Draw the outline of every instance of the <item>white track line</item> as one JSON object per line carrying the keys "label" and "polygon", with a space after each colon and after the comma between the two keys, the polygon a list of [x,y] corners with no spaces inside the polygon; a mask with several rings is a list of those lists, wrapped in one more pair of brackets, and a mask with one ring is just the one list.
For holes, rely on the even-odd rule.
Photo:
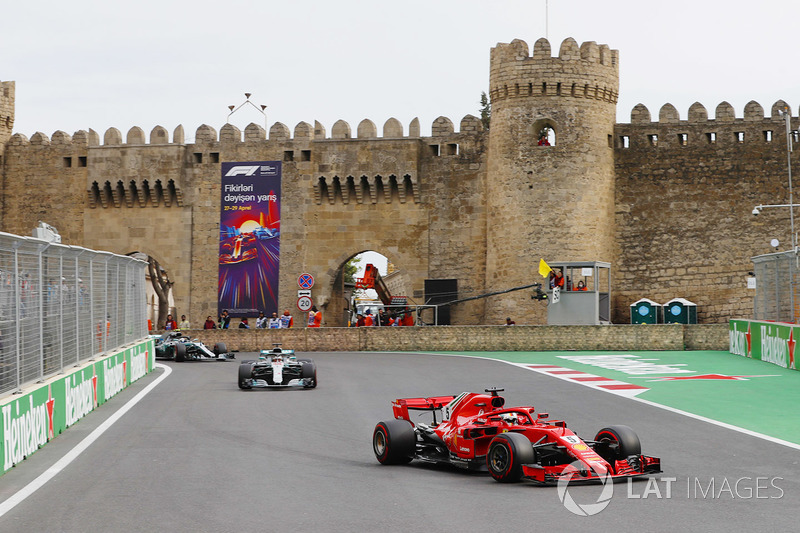
{"label": "white track line", "polygon": [[[774,443],[798,450],[800,450],[800,444],[795,443],[726,423],[671,407],[636,397],[617,394],[619,396],[625,397],[635,401],[701,421],[758,438]],[[489,357],[427,352],[416,352],[416,353],[433,355],[474,358],[500,362],[531,371],[536,371],[533,368],[527,367],[525,363],[517,363]],[[614,393],[614,391],[603,390],[599,388],[595,390],[602,390],[606,392]],[[405,353],[403,352],[383,352],[386,353]],[[569,381],[576,384],[582,384],[571,380]],[[549,376],[558,378],[559,376],[551,375]],[[537,373],[544,374],[542,371]]]}
{"label": "white track line", "polygon": [[0,504],[0,518],[53,478],[72,462],[107,430],[172,372],[171,367],[156,362],[155,367],[163,369],[163,374],[147,386],[112,415],[53,465],[35,479]]}

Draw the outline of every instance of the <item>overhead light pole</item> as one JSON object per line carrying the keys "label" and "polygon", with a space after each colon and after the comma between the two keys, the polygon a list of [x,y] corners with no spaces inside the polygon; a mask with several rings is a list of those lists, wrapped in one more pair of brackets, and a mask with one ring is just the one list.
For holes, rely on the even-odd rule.
{"label": "overhead light pole", "polygon": [[250,100],[251,93],[244,93],[246,97],[246,101],[241,104],[238,107],[233,105],[229,105],[228,108],[230,112],[227,117],[227,123],[230,123],[230,117],[242,107],[248,104],[254,108],[264,116],[265,132],[267,129],[267,117],[265,111],[267,105],[262,105],[258,106],[252,102]]}

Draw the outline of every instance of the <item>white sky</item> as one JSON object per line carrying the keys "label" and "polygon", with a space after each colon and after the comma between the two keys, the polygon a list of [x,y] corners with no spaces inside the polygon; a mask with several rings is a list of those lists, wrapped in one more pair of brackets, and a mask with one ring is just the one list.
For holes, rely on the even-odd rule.
{"label": "white sky", "polygon": [[[329,132],[337,118],[347,120],[354,131],[361,120],[369,117],[380,130],[390,116],[399,119],[407,133],[409,121],[419,116],[423,134],[429,134],[432,121],[443,114],[457,125],[465,114],[478,114],[480,93],[488,89],[489,51],[496,43],[521,38],[531,45],[546,33],[545,0],[408,0],[398,2],[355,0],[323,1],[143,0],[122,3],[105,0],[44,0],[40,2],[5,2],[0,11],[0,80],[16,80],[16,132],[30,135],[92,128],[102,136],[108,127],[118,127],[124,136],[132,126],[141,126],[147,135],[156,124],[171,130],[182,123],[189,143],[199,125],[206,123],[218,130],[225,124],[229,105],[240,105],[249,91],[255,104],[267,104],[267,123],[284,122],[292,131],[298,122],[319,120]],[[555,54],[566,36],[581,42],[592,40],[619,50],[621,80],[618,122],[628,122],[633,105],[644,102],[655,118],[664,102],[675,105],[683,119],[693,101],[702,102],[712,115],[717,104],[726,99],[741,117],[745,103],[756,99],[767,111],[777,99],[786,99],[796,116],[800,98],[797,45],[800,40],[800,2],[793,0],[698,0],[644,1],[549,0],[548,35]],[[230,121],[242,129],[251,122],[264,125],[264,117],[255,110],[241,110]]]}

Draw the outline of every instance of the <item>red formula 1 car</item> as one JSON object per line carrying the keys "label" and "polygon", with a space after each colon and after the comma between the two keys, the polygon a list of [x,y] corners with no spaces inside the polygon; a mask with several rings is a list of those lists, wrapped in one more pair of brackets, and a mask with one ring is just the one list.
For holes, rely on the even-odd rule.
{"label": "red formula 1 car", "polygon": [[[381,464],[403,464],[415,459],[429,462],[446,463],[465,469],[488,469],[494,479],[500,482],[516,482],[523,478],[542,483],[553,483],[566,476],[572,481],[589,481],[612,478],[642,476],[661,472],[659,458],[642,455],[639,438],[632,429],[625,425],[609,426],[600,430],[593,440],[583,440],[567,428],[564,421],[548,420],[548,413],[536,413],[533,407],[504,407],[505,399],[497,394],[504,389],[487,389],[485,394],[465,392],[457,396],[397,399],[393,403],[394,420],[378,422],[373,433],[373,451]],[[409,410],[430,411],[433,417],[432,424],[412,422]]]}

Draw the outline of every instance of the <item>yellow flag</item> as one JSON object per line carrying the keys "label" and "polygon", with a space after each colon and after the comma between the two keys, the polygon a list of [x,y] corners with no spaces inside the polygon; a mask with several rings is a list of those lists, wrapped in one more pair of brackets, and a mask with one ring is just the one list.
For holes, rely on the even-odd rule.
{"label": "yellow flag", "polygon": [[545,259],[540,259],[539,268],[539,272],[541,276],[545,277],[549,276],[548,275],[552,270],[552,268],[543,260]]}

